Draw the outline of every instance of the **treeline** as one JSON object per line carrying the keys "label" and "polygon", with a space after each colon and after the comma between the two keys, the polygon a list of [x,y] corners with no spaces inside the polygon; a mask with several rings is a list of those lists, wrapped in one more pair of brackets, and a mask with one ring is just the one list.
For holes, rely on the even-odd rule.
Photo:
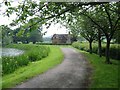
{"label": "treeline", "polygon": [[[93,52],[93,45],[92,45],[94,41],[98,41],[98,53],[101,58],[103,52],[102,51],[102,41],[103,39],[106,40],[106,47],[104,53],[106,57],[106,63],[111,64],[110,59],[110,45],[112,40],[114,40],[114,43],[120,43],[119,39],[120,35],[120,7],[120,3],[118,2],[111,3],[113,2],[110,3],[102,4],[91,6],[93,5],[87,6],[83,6],[76,9],[72,12],[69,13],[69,17],[68,21],[66,20],[62,20],[61,23],[65,24],[65,26],[69,28],[71,33],[77,38],[80,35],[86,39],[89,43],[89,51],[91,55]],[[76,11],[77,10],[79,11]],[[67,23],[64,23],[65,22]]]}
{"label": "treeline", "polygon": [[42,42],[43,40],[41,31],[37,30],[33,30],[28,32],[24,34],[22,34],[22,30],[21,32],[20,28],[17,28],[17,29],[13,31],[13,43],[18,43],[19,42],[26,43],[26,44],[30,42],[33,42],[34,45],[36,42]]}
{"label": "treeline", "polygon": [[0,26],[0,30],[2,33],[1,32],[2,37],[1,35],[2,39],[1,42],[2,40],[2,45],[5,46],[3,45],[7,45],[11,43],[17,43],[21,42],[25,44],[30,43],[28,42],[33,42],[34,45],[36,42],[42,42],[43,40],[42,36],[44,35],[40,32],[42,31],[38,29],[36,30],[31,30],[33,31],[27,30],[29,31],[25,32],[22,30],[20,29],[22,28],[18,28],[14,30],[10,29],[8,26],[2,25]]}

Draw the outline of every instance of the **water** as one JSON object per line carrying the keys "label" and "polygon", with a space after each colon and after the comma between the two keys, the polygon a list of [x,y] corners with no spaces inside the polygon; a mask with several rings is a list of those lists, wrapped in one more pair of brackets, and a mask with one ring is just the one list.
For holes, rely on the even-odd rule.
{"label": "water", "polygon": [[25,52],[22,50],[20,50],[12,48],[3,48],[1,49],[0,47],[0,55],[5,56],[15,56],[23,54]]}

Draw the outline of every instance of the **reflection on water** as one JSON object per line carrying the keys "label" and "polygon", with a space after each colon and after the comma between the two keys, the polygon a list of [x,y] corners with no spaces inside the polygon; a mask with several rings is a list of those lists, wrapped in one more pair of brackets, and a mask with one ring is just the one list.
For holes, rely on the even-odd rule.
{"label": "reflection on water", "polygon": [[5,56],[16,56],[24,53],[24,51],[22,50],[20,50],[12,48],[3,48],[1,49],[0,47],[0,55]]}

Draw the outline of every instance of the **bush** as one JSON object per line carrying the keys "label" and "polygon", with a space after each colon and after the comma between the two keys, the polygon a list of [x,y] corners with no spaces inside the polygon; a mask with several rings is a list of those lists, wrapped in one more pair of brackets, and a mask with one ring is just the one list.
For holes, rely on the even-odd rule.
{"label": "bush", "polygon": [[[111,44],[110,49],[110,57],[114,59],[120,60],[120,54],[119,56],[120,50],[119,44]],[[78,49],[83,50],[89,52],[89,43],[85,42],[86,43],[75,42],[71,44],[73,45],[72,46]],[[93,43],[92,47],[94,48],[92,50],[94,51],[92,52],[98,54],[98,45],[95,43]],[[105,56],[105,54],[106,44],[102,44],[102,50],[101,51],[103,56]]]}
{"label": "bush", "polygon": [[10,57],[2,57],[2,73],[3,75],[6,74],[10,73],[14,71],[19,67],[27,65],[29,62],[28,58],[24,55],[20,55],[22,56]]}
{"label": "bush", "polygon": [[111,59],[112,58],[120,60],[120,47],[117,45],[111,45],[110,52]]}
{"label": "bush", "polygon": [[50,51],[49,47],[45,46],[32,45],[28,45],[21,44],[17,45],[10,45],[6,47],[10,47],[15,48],[26,50],[24,53],[24,54],[17,56],[12,57],[2,56],[2,66],[3,68],[2,73],[3,75],[6,74],[14,72],[17,68],[28,65],[29,62],[38,61],[36,60],[41,60],[43,58],[47,57]]}

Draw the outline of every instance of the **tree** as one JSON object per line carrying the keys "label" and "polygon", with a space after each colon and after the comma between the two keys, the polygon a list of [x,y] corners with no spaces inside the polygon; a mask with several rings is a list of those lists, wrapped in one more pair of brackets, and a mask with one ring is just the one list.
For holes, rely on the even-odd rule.
{"label": "tree", "polygon": [[13,29],[13,35],[12,39],[13,37],[13,42],[16,43],[20,42],[24,43],[28,43],[28,39],[27,41],[28,37],[27,34],[25,34],[23,30],[22,31],[20,26],[18,29],[17,27],[14,31]]}
{"label": "tree", "polygon": [[99,5],[93,8],[94,10],[91,11],[89,10],[82,14],[85,16],[89,18],[99,29],[103,32],[105,36],[107,41],[106,48],[106,61],[104,62],[108,63],[112,63],[110,61],[109,54],[110,42],[113,37],[113,36],[118,29],[119,31],[120,21],[120,14],[117,13],[110,10],[111,9],[115,11],[119,11],[119,8],[120,4],[118,3],[109,3],[111,4]]}
{"label": "tree", "polygon": [[61,21],[61,24],[65,26],[65,27],[69,29],[69,33],[71,37],[71,42],[77,41],[79,34],[80,36],[80,31],[76,25],[75,24],[76,22],[69,23],[69,24],[65,21],[64,20],[65,24],[64,25]]}
{"label": "tree", "polygon": [[76,16],[78,17],[74,18],[73,22],[69,23],[70,24],[66,23],[67,25],[67,26],[75,37],[79,37],[77,36],[80,35],[86,39],[89,43],[89,52],[92,53],[92,42],[97,39],[98,32],[96,27],[94,25],[89,19],[84,16]]}
{"label": "tree", "polygon": [[34,45],[36,42],[42,42],[43,41],[41,32],[37,30],[35,30],[31,32],[29,37],[28,40],[29,42],[33,42]]}
{"label": "tree", "polygon": [[8,16],[13,13],[11,12],[17,12],[15,13],[19,16],[13,25],[18,23],[22,23],[23,24],[28,22],[28,18],[32,16],[33,16],[38,19],[37,20],[37,21],[32,23],[27,26],[27,28],[30,28],[35,26],[39,24],[46,24],[50,25],[51,22],[55,21],[55,20],[60,18],[67,19],[65,16],[68,14],[66,13],[71,13],[75,12],[83,15],[89,18],[104,34],[107,40],[106,49],[106,62],[109,63],[110,63],[109,56],[109,52],[110,42],[113,36],[119,25],[120,13],[119,15],[120,7],[119,9],[120,5],[119,2],[84,2],[79,2],[71,3],[73,2],[68,3],[64,3],[58,2],[60,3],[52,2],[41,2],[37,3],[33,1],[29,0],[24,0],[18,7],[14,8],[10,6],[9,2],[5,1],[5,3],[8,7],[6,13]]}
{"label": "tree", "polygon": [[0,32],[2,32],[2,46],[8,45],[8,44],[12,43],[12,31],[8,26],[2,25],[0,27]]}
{"label": "tree", "polygon": [[[21,27],[16,29],[13,31],[13,42],[15,43],[19,42],[26,43],[33,42],[34,43],[38,42],[42,42],[42,39],[43,33],[41,33],[41,28],[40,28],[36,30],[26,30],[26,32],[25,32],[20,29]],[[22,28],[23,28],[24,27],[22,27]],[[33,29],[33,28],[32,27],[32,29]]]}
{"label": "tree", "polygon": [[120,35],[120,28],[119,31],[116,31],[113,37],[113,38],[115,42],[113,43],[117,43],[120,44],[120,37],[119,39]]}
{"label": "tree", "polygon": [[81,17],[81,19],[78,19],[77,23],[78,21],[79,23],[75,25],[79,26],[81,36],[83,36],[89,43],[89,52],[92,53],[92,42],[97,39],[98,33],[97,29],[96,28],[92,22],[88,19],[85,17]]}
{"label": "tree", "polygon": [[11,6],[11,2],[10,2],[6,0],[5,2],[4,0],[4,4],[9,8],[6,11],[6,15],[9,16],[13,13],[17,13],[15,14],[18,15],[18,16],[14,22],[10,24],[13,25],[19,24],[23,24],[27,23],[31,16],[37,19],[37,21],[32,23],[33,24],[29,24],[28,27],[30,27],[40,24],[45,24],[49,23],[49,24],[53,21],[55,21],[55,19],[59,19],[59,17],[65,18],[65,13],[70,12],[70,13],[76,9],[76,8],[81,7],[84,5],[86,6],[91,5],[95,5],[107,3],[109,2],[81,2],[77,3],[69,2],[71,3],[59,2],[41,2],[39,1],[37,2],[29,0],[25,0],[20,3],[19,3],[18,7],[13,7]]}
{"label": "tree", "polygon": [[102,35],[100,34],[102,34],[100,30],[98,28],[98,53],[101,58],[102,54],[102,50],[101,37]]}

